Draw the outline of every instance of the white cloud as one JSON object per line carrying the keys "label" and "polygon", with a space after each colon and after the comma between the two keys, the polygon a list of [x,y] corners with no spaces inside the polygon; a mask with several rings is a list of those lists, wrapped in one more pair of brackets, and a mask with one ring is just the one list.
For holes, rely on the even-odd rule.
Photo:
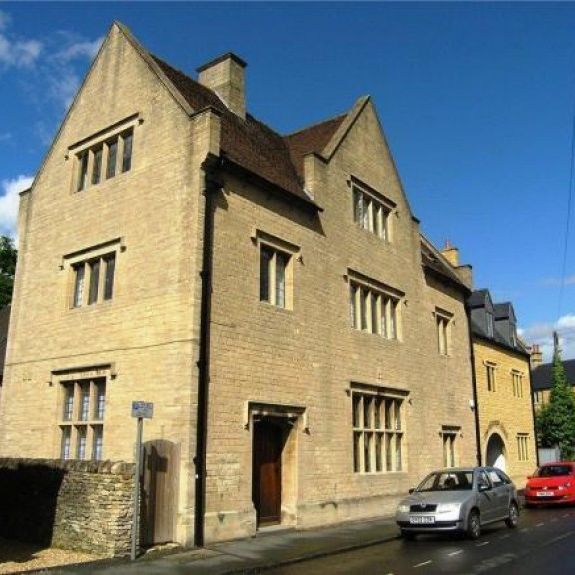
{"label": "white cloud", "polygon": [[30,187],[33,181],[33,177],[20,175],[13,179],[5,180],[0,181],[0,234],[9,236],[16,239],[16,226],[19,202],[19,193],[24,190]]}
{"label": "white cloud", "polygon": [[81,41],[75,42],[59,52],[55,56],[56,58],[64,62],[68,62],[76,58],[87,58],[91,60],[97,53],[105,37],[101,37],[93,41]]}
{"label": "white cloud", "polygon": [[551,361],[553,350],[553,331],[557,331],[563,359],[575,359],[575,313],[570,313],[561,317],[554,323],[547,323],[535,324],[524,329],[519,330],[520,336],[530,344],[534,343],[539,345],[544,357],[544,361]]}
{"label": "white cloud", "polygon": [[50,95],[65,106],[65,109],[69,107],[80,84],[80,79],[72,70],[67,67],[64,67],[59,74],[53,75],[50,79]]}
{"label": "white cloud", "polygon": [[[548,287],[560,287],[562,283],[561,278],[547,278],[541,281],[541,285]],[[575,285],[575,274],[570,276],[566,277],[564,281],[564,285]]]}
{"label": "white cloud", "polygon": [[7,13],[0,11],[0,51],[0,66],[5,68],[14,67],[19,68],[32,66],[38,60],[43,48],[43,44],[39,41],[35,39],[30,39],[24,40],[18,39],[11,34],[4,33],[11,21],[10,17]]}

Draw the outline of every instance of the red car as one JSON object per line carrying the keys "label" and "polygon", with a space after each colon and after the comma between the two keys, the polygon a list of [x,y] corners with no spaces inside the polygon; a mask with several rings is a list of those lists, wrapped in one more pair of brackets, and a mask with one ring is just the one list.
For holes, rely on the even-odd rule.
{"label": "red car", "polygon": [[539,467],[533,475],[528,477],[528,481],[524,492],[526,505],[558,504],[561,503],[575,503],[575,462],[556,462],[545,464]]}

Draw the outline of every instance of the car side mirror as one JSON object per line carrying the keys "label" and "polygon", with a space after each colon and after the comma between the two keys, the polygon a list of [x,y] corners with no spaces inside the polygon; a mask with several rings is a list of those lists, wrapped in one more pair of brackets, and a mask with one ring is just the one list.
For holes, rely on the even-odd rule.
{"label": "car side mirror", "polygon": [[409,494],[412,494],[415,490],[414,488],[410,488],[408,491]]}
{"label": "car side mirror", "polygon": [[490,490],[490,486],[485,484],[479,484],[478,489],[479,492],[484,492]]}

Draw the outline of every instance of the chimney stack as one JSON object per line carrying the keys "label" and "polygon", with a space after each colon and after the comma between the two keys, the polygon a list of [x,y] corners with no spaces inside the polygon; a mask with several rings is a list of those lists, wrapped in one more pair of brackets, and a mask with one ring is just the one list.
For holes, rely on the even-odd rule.
{"label": "chimney stack", "polygon": [[449,262],[454,268],[459,267],[459,251],[457,247],[452,246],[449,240],[446,240],[445,246],[440,252]]}
{"label": "chimney stack", "polygon": [[236,55],[230,52],[221,56],[198,68],[197,71],[199,75],[198,80],[201,84],[214,91],[226,105],[228,109],[244,120],[246,116],[245,89],[245,68],[247,64],[240,58]]}
{"label": "chimney stack", "polygon": [[531,368],[535,368],[543,363],[543,355],[538,344],[532,344],[530,352],[530,360]]}

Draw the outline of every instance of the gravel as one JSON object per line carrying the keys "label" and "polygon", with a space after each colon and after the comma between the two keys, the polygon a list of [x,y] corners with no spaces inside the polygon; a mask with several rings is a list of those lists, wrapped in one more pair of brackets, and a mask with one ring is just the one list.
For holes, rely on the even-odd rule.
{"label": "gravel", "polygon": [[35,544],[0,538],[0,574],[16,573],[25,571],[38,570],[50,567],[94,561],[102,558],[102,556],[72,551],[53,548]]}

